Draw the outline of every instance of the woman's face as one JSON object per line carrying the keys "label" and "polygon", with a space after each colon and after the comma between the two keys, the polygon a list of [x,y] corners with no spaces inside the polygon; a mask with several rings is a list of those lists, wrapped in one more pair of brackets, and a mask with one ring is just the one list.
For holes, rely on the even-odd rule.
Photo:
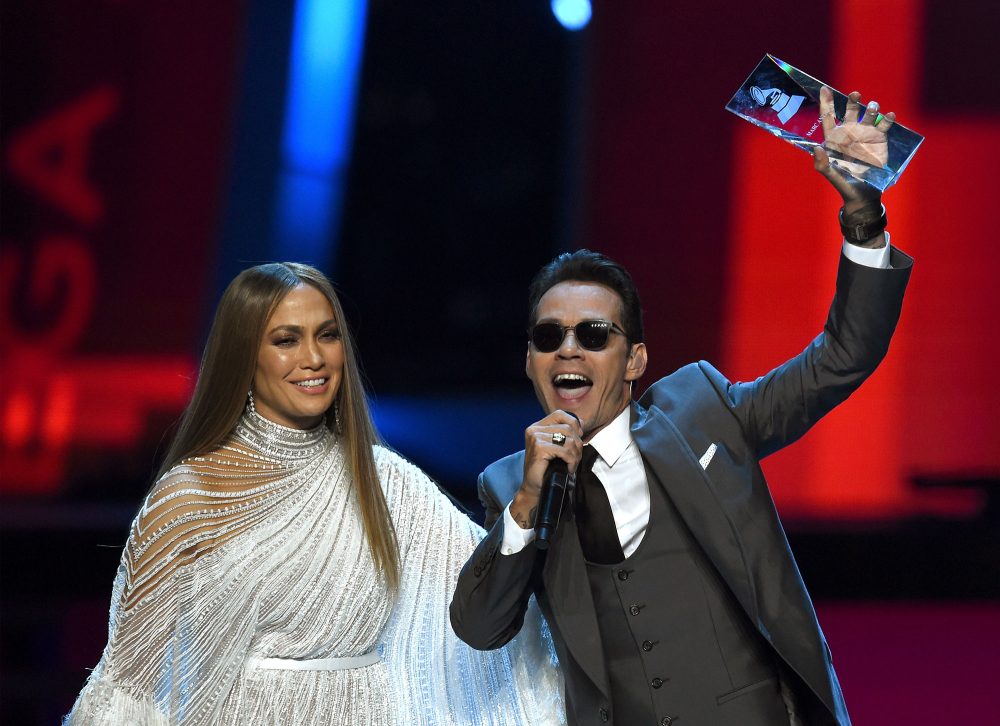
{"label": "woman's face", "polygon": [[259,414],[271,421],[291,428],[305,429],[317,426],[334,401],[342,379],[344,363],[344,352],[339,327],[330,302],[319,290],[307,284],[299,284],[282,299],[268,321],[260,344],[253,384],[255,405]]}

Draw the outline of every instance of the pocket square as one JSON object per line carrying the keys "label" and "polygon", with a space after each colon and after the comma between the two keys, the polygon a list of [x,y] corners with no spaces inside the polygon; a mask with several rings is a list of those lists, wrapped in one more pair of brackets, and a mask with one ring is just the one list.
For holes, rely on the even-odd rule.
{"label": "pocket square", "polygon": [[712,443],[705,452],[700,459],[699,462],[703,469],[706,470],[713,457],[717,450],[717,444]]}

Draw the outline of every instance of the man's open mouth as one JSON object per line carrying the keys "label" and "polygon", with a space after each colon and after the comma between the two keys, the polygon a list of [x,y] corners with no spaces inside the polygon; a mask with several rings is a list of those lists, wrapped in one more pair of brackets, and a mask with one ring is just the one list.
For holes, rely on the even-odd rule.
{"label": "man's open mouth", "polygon": [[592,380],[583,375],[575,373],[560,373],[553,377],[552,382],[559,397],[572,399],[579,398],[586,394],[593,385]]}

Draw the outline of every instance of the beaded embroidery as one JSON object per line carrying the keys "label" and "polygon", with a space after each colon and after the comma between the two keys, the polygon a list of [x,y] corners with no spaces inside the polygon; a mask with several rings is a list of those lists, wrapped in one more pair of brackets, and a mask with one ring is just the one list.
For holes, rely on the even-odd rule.
{"label": "beaded embroidery", "polygon": [[[217,450],[179,463],[156,484],[133,524],[113,591],[109,643],[67,720],[67,724],[353,724],[379,726],[413,721],[427,724],[486,723],[506,725],[562,722],[562,694],[550,640],[534,607],[529,611],[522,636],[502,650],[480,653],[457,641],[448,624],[447,608],[459,571],[483,534],[418,469],[386,449],[375,448],[376,465],[401,546],[402,583],[394,600],[370,556],[339,441],[325,426],[303,432],[274,424],[247,410],[228,441]],[[371,666],[341,671],[258,670],[247,666],[250,659],[277,658],[297,660],[357,656],[378,647],[384,658]]]}

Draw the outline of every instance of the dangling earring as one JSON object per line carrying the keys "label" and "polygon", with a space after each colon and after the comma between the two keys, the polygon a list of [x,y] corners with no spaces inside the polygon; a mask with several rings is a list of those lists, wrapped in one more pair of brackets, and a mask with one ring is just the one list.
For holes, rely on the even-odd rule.
{"label": "dangling earring", "polygon": [[250,413],[254,414],[258,413],[256,411],[254,398],[253,394],[252,389],[249,389],[247,396],[247,407]]}
{"label": "dangling earring", "polygon": [[339,409],[339,404],[335,399],[334,404],[335,430],[335,433],[342,434],[342,427],[340,414]]}

